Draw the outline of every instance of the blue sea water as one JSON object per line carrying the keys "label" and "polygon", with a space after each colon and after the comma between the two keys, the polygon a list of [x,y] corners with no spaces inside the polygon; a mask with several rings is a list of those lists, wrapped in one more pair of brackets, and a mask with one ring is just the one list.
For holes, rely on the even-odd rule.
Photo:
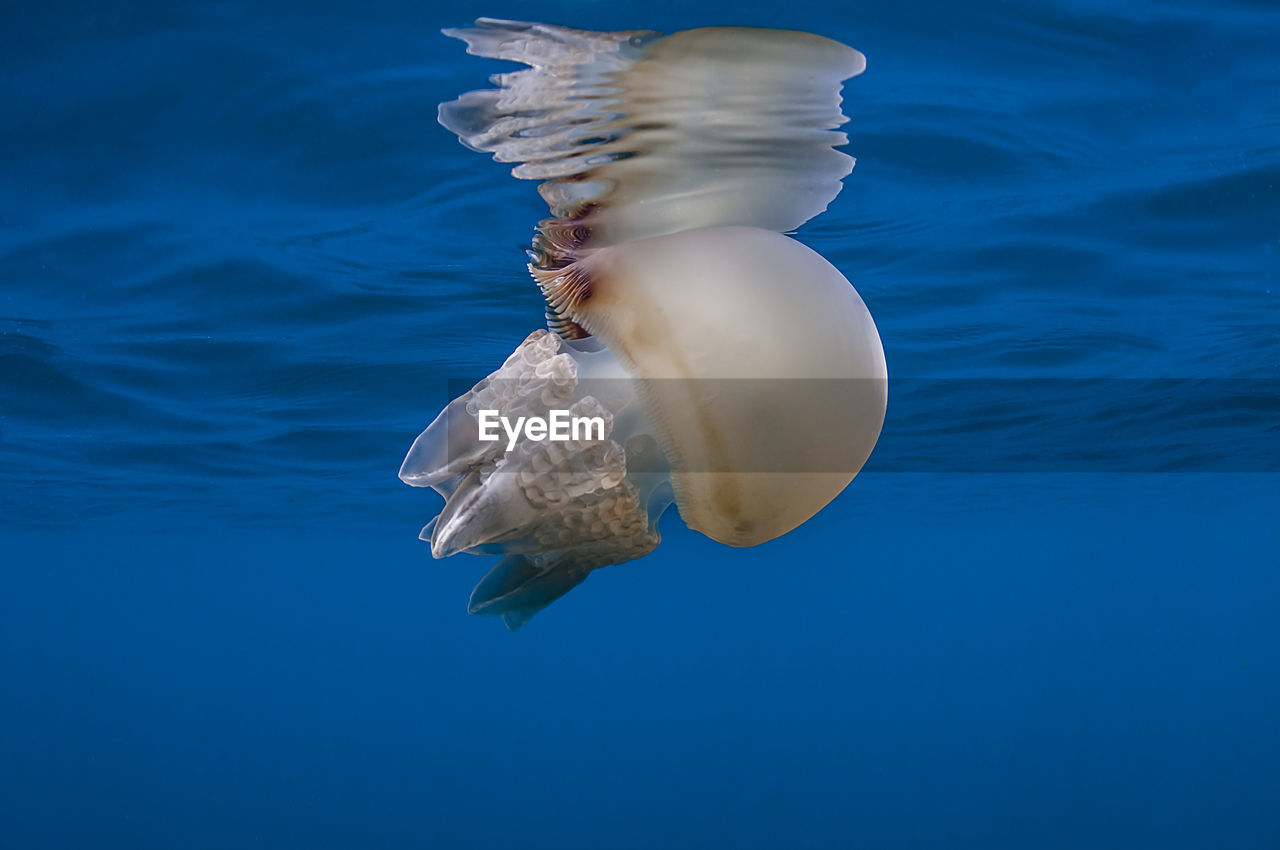
{"label": "blue sea water", "polygon": [[[0,19],[0,848],[467,847],[1280,848],[1280,61],[1280,8],[1271,2],[707,3],[222,2],[6,4]],[[844,88],[855,171],[831,209],[798,232],[855,283],[879,325],[892,380],[886,428],[868,469],[830,506],[798,531],[752,550],[721,547],[666,516],[661,548],[643,560],[602,570],[516,634],[464,610],[488,559],[432,560],[416,532],[440,501],[395,479],[407,445],[448,398],[449,382],[488,373],[542,320],[542,300],[522,267],[533,224],[547,212],[535,191],[436,125],[436,107],[509,66],[472,57],[438,32],[484,14],[601,30],[734,24],[812,30],[863,50],[869,68]]]}

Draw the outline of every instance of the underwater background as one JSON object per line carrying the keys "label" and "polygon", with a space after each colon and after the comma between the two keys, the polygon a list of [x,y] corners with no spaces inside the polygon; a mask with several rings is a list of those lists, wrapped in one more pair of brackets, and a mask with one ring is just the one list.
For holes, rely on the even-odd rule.
{"label": "underwater background", "polygon": [[[1274,2],[674,3],[225,2],[5,4],[0,28],[0,848],[473,847],[1280,848],[1280,570],[1280,9]],[[432,559],[416,533],[440,500],[396,480],[402,455],[459,381],[487,374],[542,320],[542,299],[524,269],[524,249],[546,208],[534,190],[436,124],[436,106],[515,66],[472,57],[438,31],[483,15],[603,30],[743,25],[813,30],[862,50],[869,67],[844,87],[854,171],[829,211],[797,233],[841,269],[865,298],[882,335],[891,378],[888,420],[868,467],[834,503],[797,531],[752,550],[721,547],[665,516],[662,547],[643,560],[602,570],[515,635],[464,608],[491,558]]]}

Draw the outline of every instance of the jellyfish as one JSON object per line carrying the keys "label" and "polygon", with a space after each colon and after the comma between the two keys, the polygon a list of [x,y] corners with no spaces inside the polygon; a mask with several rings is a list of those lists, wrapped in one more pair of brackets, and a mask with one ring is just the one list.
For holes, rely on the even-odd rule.
{"label": "jellyfish", "polygon": [[495,88],[468,93],[440,107],[439,121],[468,147],[514,165],[513,176],[537,181],[552,215],[537,225],[527,267],[545,299],[546,328],[530,333],[500,367],[450,404],[414,441],[399,472],[405,484],[436,489],[446,503],[420,534],[437,559],[461,553],[502,556],[470,595],[470,613],[497,616],[513,631],[599,568],[641,558],[659,545],[658,520],[673,504],[686,526],[730,547],[754,546],[786,534],[814,516],[852,481],[877,444],[887,405],[887,370],[878,331],[861,297],[838,269],[789,233],[828,207],[855,163],[842,146],[841,83],[866,67],[862,53],[826,38],[802,32],[726,27],[695,29],[668,35],[645,31],[599,33],[541,24],[481,19],[472,27],[444,32],[465,41],[470,54],[524,63],[528,68],[492,77]]}

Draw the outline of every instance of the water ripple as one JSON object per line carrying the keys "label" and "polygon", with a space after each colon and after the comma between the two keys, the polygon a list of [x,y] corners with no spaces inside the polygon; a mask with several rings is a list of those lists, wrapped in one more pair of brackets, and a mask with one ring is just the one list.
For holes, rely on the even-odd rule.
{"label": "water ripple", "polygon": [[[0,100],[0,511],[15,523],[106,520],[139,504],[178,516],[220,514],[248,522],[292,522],[300,511],[349,523],[392,514],[410,523],[420,507],[393,479],[408,440],[449,395],[448,381],[485,373],[541,322],[541,298],[523,268],[532,223],[547,209],[536,193],[465,150],[435,123],[435,104],[479,82],[449,41],[372,13],[335,38],[310,18],[334,13],[301,8],[266,19],[235,3],[158,9],[151,23],[93,14],[69,15],[0,56],[13,97]],[[1280,153],[1269,4],[1235,2],[1204,10],[1148,5],[1126,17],[1102,2],[936,7],[927,17],[905,7],[868,8],[824,34],[866,49],[869,69],[843,88],[854,171],[828,212],[798,232],[853,279],[876,316],[895,385],[874,469],[1026,472],[1274,469],[1279,418],[1272,381],[1280,375]],[[685,24],[654,19],[639,23],[671,31]]]}

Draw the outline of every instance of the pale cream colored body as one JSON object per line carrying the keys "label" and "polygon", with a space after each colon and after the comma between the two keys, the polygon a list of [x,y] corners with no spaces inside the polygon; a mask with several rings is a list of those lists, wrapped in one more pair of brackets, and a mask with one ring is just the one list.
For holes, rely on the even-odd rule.
{"label": "pale cream colored body", "polygon": [[843,490],[868,458],[879,435],[887,403],[887,369],[878,333],[864,302],[843,275],[817,253],[784,235],[754,227],[702,228],[618,245],[594,252],[579,263],[590,282],[587,296],[566,307],[572,318],[603,341],[637,381],[672,468],[672,484],[683,520],[690,526],[725,544],[747,547],[777,537],[803,523]]}
{"label": "pale cream colored body", "polygon": [[[530,66],[490,78],[497,88],[467,93],[440,107],[440,121],[470,147],[512,164],[515,177],[536,180],[553,217],[540,223],[530,253],[530,270],[546,297],[548,329],[528,336],[499,369],[449,405],[414,443],[400,471],[405,483],[436,488],[447,503],[421,533],[438,558],[458,552],[505,556],[474,589],[468,611],[501,617],[514,630],[600,567],[640,558],[659,544],[658,520],[674,500],[686,525],[730,546],[751,546],[777,538],[813,517],[848,485],[872,453],[885,417],[888,379],[879,334],[861,297],[839,271],[811,249],[786,235],[828,207],[855,163],[843,146],[842,81],[864,71],[862,53],[821,36],[793,31],[716,27],[663,35],[649,31],[599,33],[534,23],[481,19],[472,27],[445,31],[466,41],[469,53]],[[507,415],[543,415],[553,408],[596,411],[609,424],[605,439],[544,446],[530,438],[502,450],[476,436],[481,407]]]}

